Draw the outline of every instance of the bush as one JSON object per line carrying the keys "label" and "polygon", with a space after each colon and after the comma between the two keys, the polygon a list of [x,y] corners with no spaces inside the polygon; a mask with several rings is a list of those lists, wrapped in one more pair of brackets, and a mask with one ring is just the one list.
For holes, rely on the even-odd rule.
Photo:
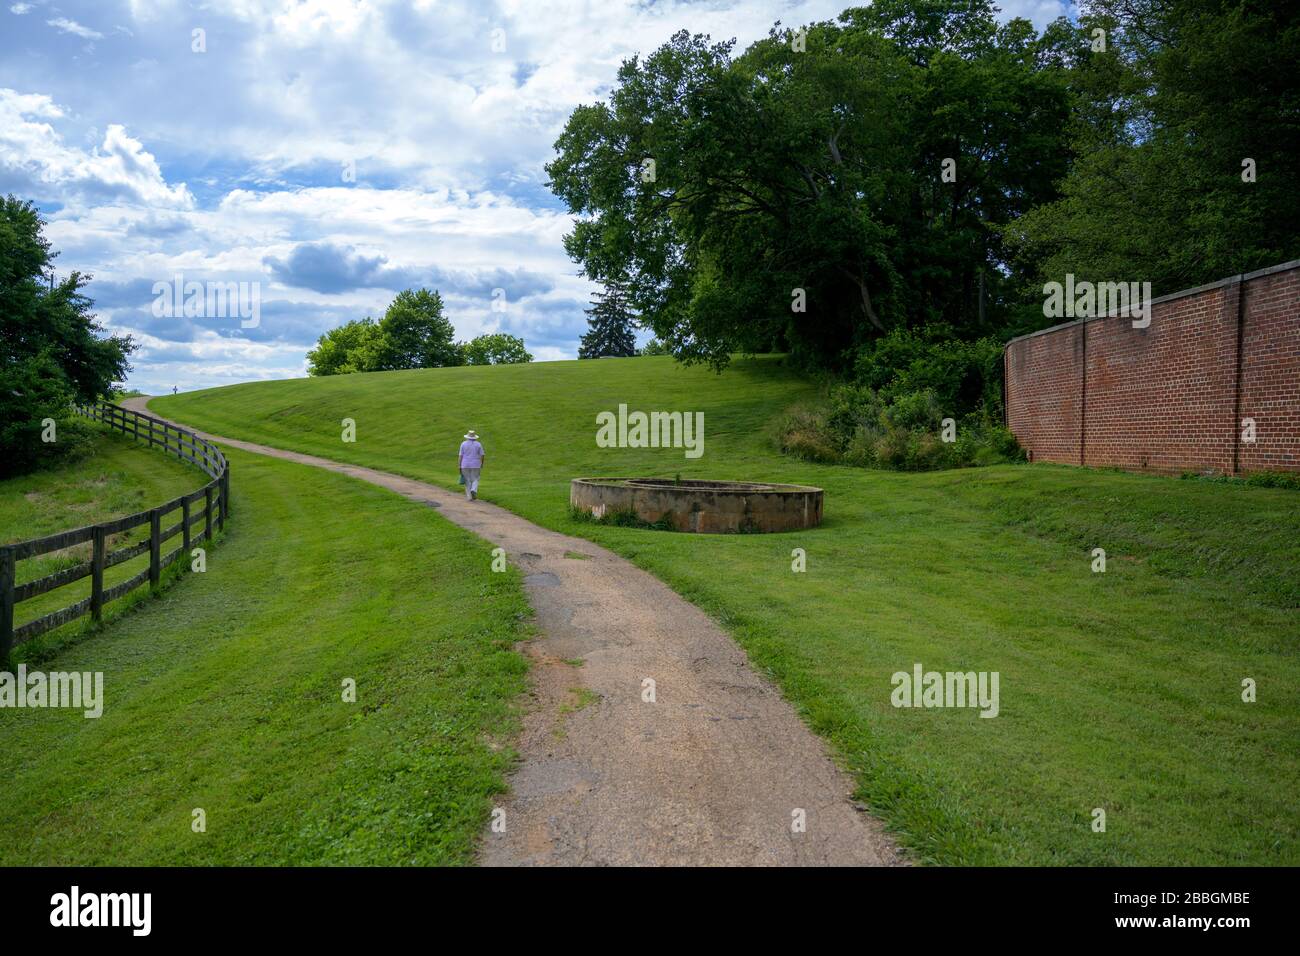
{"label": "bush", "polygon": [[783,452],[804,460],[827,463],[833,463],[841,460],[842,452],[834,443],[825,411],[806,405],[799,405],[788,410],[776,421],[774,429],[778,445]]}
{"label": "bush", "polygon": [[947,325],[937,324],[919,330],[897,329],[858,350],[853,367],[854,380],[877,392],[884,401],[891,402],[900,396],[925,391],[932,393],[941,408],[949,415],[957,417],[982,409],[1000,412],[1002,400],[1002,344],[995,339],[987,338],[969,342],[955,339],[953,331]]}
{"label": "bush", "polygon": [[[805,460],[893,470],[917,471],[1022,461],[1024,456],[1012,433],[981,410],[960,418],[945,414],[937,395],[929,389],[898,394],[886,404],[879,393],[863,385],[841,385],[831,386],[821,404],[792,407],[774,423],[774,439],[782,451]],[[943,441],[943,420],[953,417],[955,441]]]}

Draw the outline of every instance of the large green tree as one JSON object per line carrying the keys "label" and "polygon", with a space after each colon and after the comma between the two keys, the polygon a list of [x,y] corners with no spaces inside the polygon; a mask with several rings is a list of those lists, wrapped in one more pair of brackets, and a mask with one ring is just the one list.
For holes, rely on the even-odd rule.
{"label": "large green tree", "polygon": [[[730,45],[682,33],[644,59],[626,61],[608,102],[577,108],[556,143],[559,155],[548,167],[552,187],[579,219],[565,246],[592,279],[628,276],[631,303],[660,338],[682,359],[725,364],[728,352],[783,348],[814,364],[845,365],[855,349],[890,329],[945,319],[962,335],[974,337],[996,325],[1023,261],[1012,261],[1002,249],[1001,226],[1035,204],[1056,197],[1054,182],[1067,169],[1066,118],[1069,100],[1061,31],[1039,36],[1025,20],[998,26],[989,2],[953,0],[922,6],[936,15],[917,22],[910,3],[882,3],[797,32],[776,31],[735,58]],[[956,178],[944,179],[945,159]]]}
{"label": "large green tree", "polygon": [[462,364],[462,353],[454,340],[455,330],[450,320],[443,315],[444,306],[439,292],[422,289],[401,291],[389,306],[379,324],[382,340],[377,361],[378,370],[443,367]]}
{"label": "large green tree", "polygon": [[317,346],[307,353],[308,371],[311,376],[322,376],[375,370],[379,358],[381,334],[377,324],[371,317],[360,320],[353,320],[329,330],[319,337]]}
{"label": "large green tree", "polygon": [[10,196],[0,199],[0,475],[22,474],[66,449],[65,441],[44,442],[42,421],[54,419],[54,437],[70,434],[72,403],[88,403],[108,395],[130,370],[127,358],[136,347],[129,336],[105,335],[93,312],[93,301],[81,291],[91,278],[75,271],[60,281],[50,282],[55,254],[42,233],[45,224],[34,204]]}
{"label": "large green tree", "polygon": [[382,319],[377,322],[370,318],[348,322],[324,333],[307,356],[309,374],[318,376],[349,373],[452,366],[463,364],[465,360],[464,347],[454,341],[455,329],[443,313],[444,306],[439,292],[425,289],[408,290],[399,293],[389,305]]}

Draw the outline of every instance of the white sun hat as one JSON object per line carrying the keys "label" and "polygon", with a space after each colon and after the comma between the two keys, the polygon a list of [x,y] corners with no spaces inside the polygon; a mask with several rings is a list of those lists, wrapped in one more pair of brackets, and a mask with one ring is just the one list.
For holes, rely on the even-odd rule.
{"label": "white sun hat", "polygon": [[479,436],[476,433],[473,429],[470,429],[464,438],[470,440],[477,440]]}

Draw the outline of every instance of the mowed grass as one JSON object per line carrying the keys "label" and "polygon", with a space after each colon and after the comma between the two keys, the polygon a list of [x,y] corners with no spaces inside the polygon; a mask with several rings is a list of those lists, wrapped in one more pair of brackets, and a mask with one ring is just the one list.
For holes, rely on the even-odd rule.
{"label": "mowed grass", "polygon": [[[202,487],[209,479],[200,469],[100,425],[88,424],[95,436],[87,455],[67,464],[0,481],[0,544],[41,537],[145,511]],[[17,626],[88,597],[91,580],[87,577],[22,603],[16,608],[15,622]],[[17,562],[17,580],[20,584],[84,562],[91,558],[90,542]],[[147,554],[107,569],[104,583],[110,587],[148,566]],[[108,537],[108,550],[125,547],[149,537],[148,525]],[[82,629],[84,623],[73,623],[50,632],[39,641],[46,646]],[[110,618],[124,603],[119,601],[105,609]],[[20,646],[15,653],[19,661],[29,651]],[[167,516],[167,527],[179,520],[178,516]],[[167,551],[176,545],[174,541],[166,543]]]}
{"label": "mowed grass", "polygon": [[[526,635],[528,608],[517,573],[492,573],[490,547],[417,503],[344,476],[226,449],[232,464],[233,516],[204,573],[191,574],[104,629],[42,661],[42,670],[104,672],[104,716],[92,720],[73,710],[0,709],[0,865],[457,864],[471,862],[475,840],[503,786],[517,724],[514,701],[525,686],[526,664],[513,645]],[[195,808],[206,813],[206,833],[192,831]],[[343,701],[344,680],[355,680],[356,703]]]}
{"label": "mowed grass", "polygon": [[[778,454],[764,434],[772,416],[814,391],[772,356],[738,363],[721,376],[654,358],[405,372],[249,384],[155,400],[156,411],[211,431],[388,470],[455,487],[455,450],[466,428],[477,428],[487,451],[481,495],[542,524],[600,542],[628,556],[713,614],[773,678],[858,779],[859,794],[919,860],[948,864],[1300,864],[1300,747],[1300,500],[1294,492],[1042,465],[900,475],[803,463]],[[599,526],[570,519],[567,481],[577,475],[673,475],[811,483],[826,488],[825,523],[814,531],[777,535],[701,536]],[[634,409],[705,412],[705,454],[688,460],[679,449],[602,449],[595,445],[596,415],[624,403]],[[926,670],[999,672],[1000,714],[985,720],[972,709],[895,709],[890,675],[920,662]],[[357,442],[341,442],[341,419],[356,420]],[[792,572],[792,549],[807,550],[807,572]],[[1106,573],[1091,571],[1096,547],[1107,551]],[[1244,679],[1256,682],[1258,701],[1242,701]],[[1094,809],[1105,810],[1105,832],[1093,831]]]}

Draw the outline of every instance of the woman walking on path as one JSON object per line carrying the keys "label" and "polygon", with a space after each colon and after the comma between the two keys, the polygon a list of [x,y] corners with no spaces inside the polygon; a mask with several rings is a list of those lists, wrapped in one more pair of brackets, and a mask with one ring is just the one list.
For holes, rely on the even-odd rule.
{"label": "woman walking on path", "polygon": [[459,449],[459,466],[465,486],[467,499],[472,500],[476,499],[478,483],[481,469],[484,458],[484,451],[475,432],[472,428],[464,437]]}

